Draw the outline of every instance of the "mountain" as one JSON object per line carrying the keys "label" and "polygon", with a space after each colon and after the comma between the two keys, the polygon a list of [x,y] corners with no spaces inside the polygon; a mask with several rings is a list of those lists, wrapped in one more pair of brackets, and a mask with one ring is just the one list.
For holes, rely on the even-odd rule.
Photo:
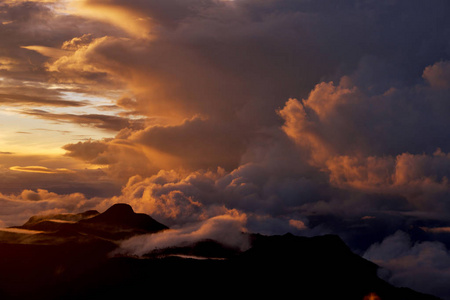
{"label": "mountain", "polygon": [[32,217],[24,224],[14,228],[21,229],[43,231],[49,234],[63,236],[73,236],[74,234],[81,233],[112,240],[119,240],[131,237],[138,234],[143,234],[154,233],[163,230],[168,229],[168,227],[156,221],[148,215],[134,212],[131,206],[127,204],[120,203],[112,206],[104,212],[100,213],[91,210],[80,214],[69,214]]}
{"label": "mountain", "polygon": [[112,206],[103,213],[90,218],[86,218],[79,221],[79,224],[83,225],[86,227],[94,227],[109,231],[119,230],[126,231],[130,231],[134,234],[154,233],[163,230],[168,229],[168,227],[158,222],[146,214],[139,213],[135,213],[130,205],[121,203]]}
{"label": "mountain", "polygon": [[[127,237],[138,234],[159,232],[168,228],[147,215],[135,213],[127,204],[117,204],[102,213],[91,212],[81,216],[64,216],[65,220],[40,217],[15,228],[20,232],[0,235],[0,299],[135,299],[161,296],[172,298],[178,297],[213,298],[254,298],[263,297],[311,299],[343,299],[354,300],[377,299],[390,300],[414,299],[437,300],[433,296],[421,294],[409,289],[395,287],[377,277],[378,266],[353,253],[338,236],[328,235],[313,237],[301,237],[290,234],[271,236],[248,234],[251,246],[247,251],[226,247],[213,240],[202,240],[189,245],[156,250],[143,257],[117,256],[111,255],[120,243],[120,236]],[[28,233],[34,228],[47,228],[51,231]]]}

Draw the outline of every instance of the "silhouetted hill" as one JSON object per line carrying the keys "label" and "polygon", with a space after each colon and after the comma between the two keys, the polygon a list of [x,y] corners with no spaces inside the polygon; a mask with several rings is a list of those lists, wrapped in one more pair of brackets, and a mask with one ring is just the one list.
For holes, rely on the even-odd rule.
{"label": "silhouetted hill", "polygon": [[425,295],[408,289],[394,287],[377,277],[378,266],[353,253],[337,235],[327,235],[307,238],[287,234],[282,236],[271,236],[253,235],[252,247],[247,251],[234,258],[233,263],[244,271],[240,274],[241,280],[252,277],[259,286],[264,287],[265,292],[260,292],[261,296],[266,292],[275,295],[279,293],[279,289],[274,287],[285,287],[281,293],[287,296],[292,292],[303,295],[308,295],[307,299],[358,299],[363,300],[366,295],[374,293],[384,300],[415,299],[438,299],[432,296]]}
{"label": "silhouetted hill", "polygon": [[[90,295],[100,295],[105,298],[126,299],[138,299],[143,296],[162,295],[171,298],[185,298],[208,299],[213,298],[248,299],[263,298],[288,299],[293,298],[313,300],[333,299],[360,300],[373,293],[385,300],[434,300],[438,298],[413,291],[409,289],[395,287],[378,278],[376,265],[352,253],[339,237],[330,235],[308,238],[288,235],[274,236],[252,235],[252,247],[245,252],[237,253],[224,260],[183,258],[172,256],[143,259],[135,259],[128,257],[116,257],[109,259],[85,276],[74,281],[77,290],[72,290],[70,299],[86,298]],[[214,244],[213,249],[218,250]]]}
{"label": "silhouetted hill", "polygon": [[53,235],[58,235],[58,233],[65,236],[80,233],[92,235],[103,238],[115,240],[125,239],[138,234],[154,233],[168,228],[168,227],[156,221],[148,215],[140,213],[135,213],[130,205],[120,203],[112,206],[103,213],[99,213],[96,211],[89,211],[78,214],[68,214],[45,216],[32,217],[23,225],[15,228],[40,231],[44,231]]}
{"label": "silhouetted hill", "polygon": [[153,233],[161,230],[168,229],[168,227],[156,221],[147,214],[135,213],[130,205],[121,203],[112,206],[103,213],[91,218],[81,220],[79,223],[85,225],[90,225],[108,229],[132,230],[141,233]]}
{"label": "silhouetted hill", "polygon": [[[103,213],[81,219],[74,223],[58,223],[64,225],[56,230],[21,238],[6,239],[9,235],[4,235],[0,243],[0,299],[135,299],[163,296],[171,298],[252,298],[269,297],[279,299],[295,298],[313,300],[331,299],[364,300],[365,296],[374,293],[384,300],[437,300],[432,296],[421,294],[409,289],[395,287],[377,277],[378,266],[353,253],[338,236],[330,235],[311,237],[301,237],[290,234],[275,236],[249,234],[250,248],[246,251],[226,247],[213,240],[198,241],[188,245],[157,250],[141,258],[111,255],[119,244],[117,240],[104,238],[108,236],[116,238],[121,235],[155,232],[168,228],[146,215],[134,213],[129,205],[117,204]],[[26,226],[44,226],[49,220],[42,220]]]}

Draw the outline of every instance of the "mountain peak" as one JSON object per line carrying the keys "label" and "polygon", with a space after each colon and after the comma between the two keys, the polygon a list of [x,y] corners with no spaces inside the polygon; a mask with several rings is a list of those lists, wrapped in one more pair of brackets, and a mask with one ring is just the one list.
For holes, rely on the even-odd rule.
{"label": "mountain peak", "polygon": [[103,213],[104,216],[115,217],[120,217],[131,216],[135,214],[134,210],[133,209],[129,204],[123,203],[118,203],[113,205],[109,208]]}
{"label": "mountain peak", "polygon": [[141,213],[135,213],[133,209],[130,205],[123,203],[119,203],[113,205],[104,212],[94,217],[80,221],[84,225],[93,226],[97,229],[108,230],[124,230],[129,231],[131,230],[135,233],[151,233],[166,229],[168,229],[168,227],[158,222],[148,215]]}

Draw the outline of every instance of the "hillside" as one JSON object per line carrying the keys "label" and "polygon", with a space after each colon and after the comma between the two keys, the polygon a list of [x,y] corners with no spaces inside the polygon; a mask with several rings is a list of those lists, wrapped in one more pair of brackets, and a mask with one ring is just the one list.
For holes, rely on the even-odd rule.
{"label": "hillside", "polygon": [[127,205],[119,204],[100,214],[92,214],[73,222],[56,222],[43,218],[39,222],[24,224],[19,230],[45,229],[50,230],[32,234],[23,232],[0,234],[0,299],[88,299],[92,298],[111,299],[154,297],[160,295],[175,297],[213,298],[217,296],[239,298],[270,296],[279,299],[295,297],[302,299],[362,299],[370,294],[379,296],[383,300],[414,299],[435,300],[435,297],[421,294],[409,289],[394,287],[377,277],[377,266],[353,253],[338,236],[328,235],[309,238],[291,235],[269,236],[250,234],[251,248],[245,251],[225,247],[213,240],[203,240],[190,245],[160,249],[141,258],[110,255],[120,244],[119,236],[127,237],[133,234],[152,233],[169,229],[147,215],[137,214]]}

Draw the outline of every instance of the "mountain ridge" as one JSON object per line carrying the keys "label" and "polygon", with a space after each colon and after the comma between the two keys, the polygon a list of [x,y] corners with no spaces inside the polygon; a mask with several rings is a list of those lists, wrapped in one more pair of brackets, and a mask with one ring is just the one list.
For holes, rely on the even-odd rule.
{"label": "mountain ridge", "polygon": [[409,289],[393,286],[377,276],[378,266],[352,252],[339,236],[329,235],[306,237],[289,234],[268,236],[254,233],[247,234],[250,241],[250,249],[243,251],[227,247],[214,240],[200,240],[188,245],[161,249],[138,258],[125,255],[111,255],[123,239],[140,234],[150,234],[169,229],[146,214],[136,214],[128,204],[115,204],[102,213],[89,213],[75,223],[53,222],[42,217],[39,222],[28,222],[21,226],[25,229],[49,227],[50,231],[32,235],[24,242],[18,242],[0,235],[0,296],[4,299],[23,299],[31,297],[35,299],[88,299],[101,297],[111,299],[139,297],[151,290],[156,296],[162,292],[178,297],[195,296],[201,299],[211,298],[211,291],[219,291],[223,297],[253,297],[273,296],[279,298],[287,298],[293,295],[305,296],[309,299],[324,299],[336,297],[344,299],[364,300],[367,295],[377,295],[384,300],[412,299],[435,300],[439,298],[429,295],[425,295]]}
{"label": "mountain ridge", "polygon": [[92,210],[77,214],[66,214],[43,216],[36,216],[32,217],[24,224],[20,226],[16,226],[13,228],[41,231],[50,232],[54,235],[60,233],[63,235],[79,233],[88,234],[102,238],[117,240],[125,239],[140,234],[145,234],[154,233],[163,230],[168,229],[168,227],[158,222],[148,215],[140,213],[135,213],[130,205],[122,203],[118,203],[113,205],[102,213]]}

